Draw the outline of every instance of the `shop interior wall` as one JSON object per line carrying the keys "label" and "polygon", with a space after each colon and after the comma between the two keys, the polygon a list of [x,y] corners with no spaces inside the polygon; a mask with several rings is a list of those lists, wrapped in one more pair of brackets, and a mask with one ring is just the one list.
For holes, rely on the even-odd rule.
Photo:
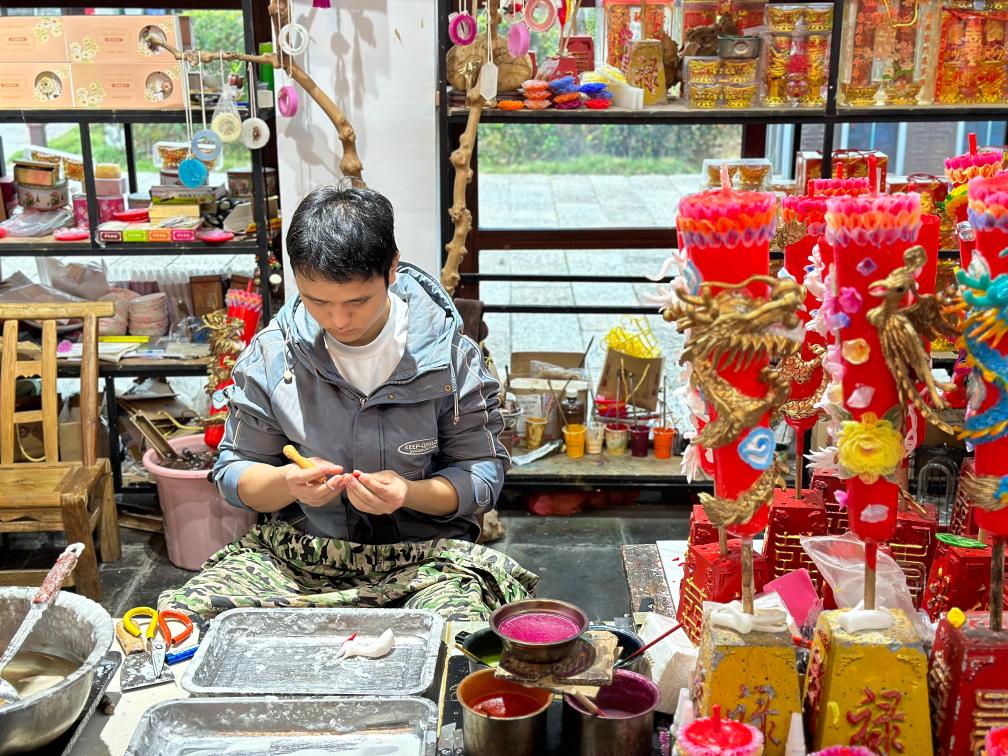
{"label": "shop interior wall", "polygon": [[[295,20],[308,28],[312,40],[301,64],[344,111],[357,132],[357,145],[364,167],[363,176],[369,187],[388,195],[396,211],[396,236],[403,259],[435,274],[441,265],[438,238],[440,205],[437,187],[436,88],[436,36],[434,4],[420,0],[341,0],[328,9],[314,9],[301,2],[294,6],[300,13]],[[278,116],[278,158],[285,231],[298,202],[315,187],[338,182],[341,150],[335,127],[321,109],[299,88],[301,108],[292,120]],[[296,286],[288,268],[286,278],[289,296]],[[277,73],[279,87],[284,77]]]}

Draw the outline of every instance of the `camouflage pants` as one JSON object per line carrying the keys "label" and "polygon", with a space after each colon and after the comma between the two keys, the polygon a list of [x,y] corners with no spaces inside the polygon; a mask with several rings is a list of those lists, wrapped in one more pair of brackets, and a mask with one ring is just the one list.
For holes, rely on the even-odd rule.
{"label": "camouflage pants", "polygon": [[492,610],[503,604],[532,596],[539,578],[502,553],[477,544],[447,539],[429,542],[368,545],[306,535],[284,522],[274,521],[256,527],[209,558],[198,575],[179,588],[162,592],[158,602],[159,609],[175,609],[209,618],[227,609],[243,607],[396,607],[432,609],[448,620],[484,620]]}

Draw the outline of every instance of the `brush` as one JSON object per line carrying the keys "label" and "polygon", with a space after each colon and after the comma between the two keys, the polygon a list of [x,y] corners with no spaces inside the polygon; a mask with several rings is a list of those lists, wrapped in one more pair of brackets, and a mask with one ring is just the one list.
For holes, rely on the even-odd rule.
{"label": "brush", "polygon": [[616,662],[613,669],[619,669],[643,654],[658,643],[677,631],[682,627],[681,622],[665,632],[625,658]]}

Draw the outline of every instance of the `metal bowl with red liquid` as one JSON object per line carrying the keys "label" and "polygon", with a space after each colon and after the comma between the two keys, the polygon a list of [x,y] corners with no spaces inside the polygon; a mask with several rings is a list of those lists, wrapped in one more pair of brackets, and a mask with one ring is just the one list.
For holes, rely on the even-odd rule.
{"label": "metal bowl with red liquid", "polygon": [[505,654],[509,654],[516,660],[536,664],[546,664],[558,662],[569,655],[580,637],[589,627],[589,618],[580,608],[566,602],[548,599],[530,599],[507,604],[493,611],[488,624],[501,639]]}

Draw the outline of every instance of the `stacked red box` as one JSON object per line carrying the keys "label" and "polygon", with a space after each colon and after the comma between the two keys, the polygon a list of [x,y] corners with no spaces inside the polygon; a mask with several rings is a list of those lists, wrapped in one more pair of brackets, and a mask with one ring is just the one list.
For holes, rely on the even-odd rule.
{"label": "stacked red box", "polygon": [[719,536],[717,528],[712,525],[702,505],[694,505],[690,519],[689,544],[696,545],[700,545],[719,541]]}
{"label": "stacked red box", "polygon": [[937,529],[937,513],[934,505],[924,505],[925,513],[914,510],[898,512],[896,532],[890,544],[892,556],[903,569],[915,607],[920,608],[935,552]]}
{"label": "stacked red box", "polygon": [[[684,562],[684,574],[681,582],[677,618],[694,644],[699,644],[703,617],[703,601],[725,603],[741,598],[741,540],[731,538],[728,543],[728,556],[720,556],[720,548],[718,542],[696,545],[690,544]],[[754,589],[756,593],[762,591],[764,583],[770,579],[769,565],[762,555],[753,553]]]}
{"label": "stacked red box", "polygon": [[[972,756],[983,752],[985,737],[990,728],[1008,726],[1008,677],[1004,674],[1008,666],[1008,633],[989,631],[989,612],[969,612],[962,626],[956,627],[945,617],[939,622],[931,654],[928,681],[933,730],[935,734],[936,756]],[[1003,621],[1008,627],[1008,613]]]}
{"label": "stacked red box", "polygon": [[834,476],[822,475],[814,475],[811,484],[811,489],[819,492],[823,502],[826,514],[828,534],[837,535],[843,534],[849,530],[848,521],[846,510],[837,504],[835,495],[837,491],[846,492],[846,485],[844,481]]}
{"label": "stacked red box", "polygon": [[779,490],[774,491],[774,501],[771,507],[763,554],[768,563],[771,575],[774,579],[796,569],[807,568],[817,590],[821,591],[822,576],[800,543],[800,535],[819,536],[827,534],[827,518],[821,495],[818,490],[805,490],[801,499],[797,499],[793,490]]}
{"label": "stacked red box", "polygon": [[920,607],[934,620],[953,607],[966,611],[983,611],[989,607],[989,582],[991,562],[991,548],[988,543],[980,547],[980,542],[953,535],[939,534],[929,576]]}

